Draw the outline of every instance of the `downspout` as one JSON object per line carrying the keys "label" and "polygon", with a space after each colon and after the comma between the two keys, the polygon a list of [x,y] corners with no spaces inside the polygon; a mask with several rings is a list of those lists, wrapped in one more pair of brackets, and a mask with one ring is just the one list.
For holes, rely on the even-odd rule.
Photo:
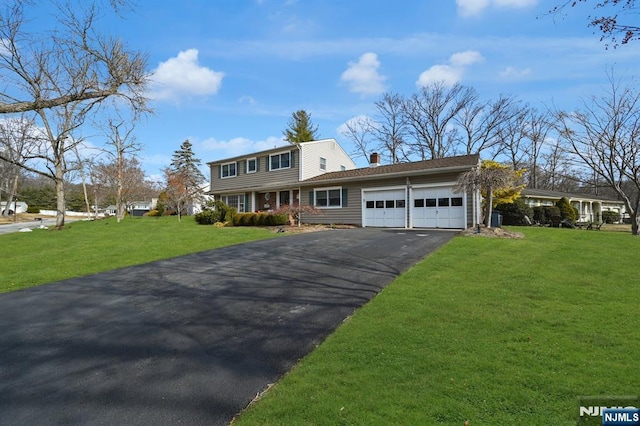
{"label": "downspout", "polygon": [[412,198],[412,187],[411,182],[409,177],[406,178],[405,205],[405,229],[413,229],[412,222],[411,209],[409,208]]}
{"label": "downspout", "polygon": [[301,227],[302,217],[302,199],[301,194],[302,196],[301,186],[299,186],[298,189],[298,198],[297,203],[299,211],[298,218],[298,227]]}

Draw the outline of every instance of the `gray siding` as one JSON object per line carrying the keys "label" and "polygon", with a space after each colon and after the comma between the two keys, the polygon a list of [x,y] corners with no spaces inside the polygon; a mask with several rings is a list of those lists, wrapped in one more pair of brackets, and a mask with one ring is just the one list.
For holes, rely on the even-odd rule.
{"label": "gray siding", "polygon": [[[377,179],[351,183],[347,184],[335,184],[320,182],[315,183],[313,186],[302,186],[301,203],[304,205],[310,205],[310,193],[315,189],[326,187],[327,188],[340,186],[344,189],[347,189],[347,206],[339,209],[319,209],[323,213],[320,215],[303,215],[302,219],[303,223],[324,224],[346,224],[362,226],[362,190],[376,188],[404,186],[408,183],[412,185],[429,184],[448,184],[456,181],[460,173],[448,173],[444,174],[423,176],[413,176],[407,182],[407,178]],[[467,213],[467,227],[474,226],[473,205],[473,192],[468,190],[466,203]]]}
{"label": "gray siding", "polygon": [[[314,215],[304,214],[302,217],[302,223],[323,224],[347,224],[361,226],[362,219],[361,214],[361,207],[362,203],[361,192],[361,187],[357,185],[341,185],[342,189],[347,191],[347,206],[338,209],[334,208],[330,209],[318,209],[322,214]],[[318,185],[309,187],[302,187],[301,200],[301,205],[310,205],[310,194],[315,189],[322,188],[323,186]],[[325,187],[334,187],[339,185]]]}
{"label": "gray siding", "polygon": [[[284,149],[281,151],[276,151],[266,154],[263,153],[257,156],[249,155],[245,157],[234,159],[237,170],[237,177],[221,178],[221,168],[223,164],[227,164],[227,162],[218,162],[210,164],[211,178],[211,190],[214,194],[225,193],[229,193],[235,190],[242,192],[252,189],[269,188],[296,183],[299,179],[300,157],[298,149]],[[293,166],[287,169],[269,171],[269,158],[273,153],[291,151],[293,160]],[[246,166],[246,159],[257,158],[258,168],[255,173],[247,173]]]}

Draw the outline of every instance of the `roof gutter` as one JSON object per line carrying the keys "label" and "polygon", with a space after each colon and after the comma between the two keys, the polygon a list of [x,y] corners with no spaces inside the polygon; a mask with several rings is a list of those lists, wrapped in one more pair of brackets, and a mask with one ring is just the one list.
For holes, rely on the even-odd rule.
{"label": "roof gutter", "polygon": [[468,165],[464,166],[459,166],[443,167],[431,169],[426,169],[389,173],[376,174],[361,176],[340,177],[338,178],[328,179],[312,180],[313,178],[301,182],[302,185],[321,183],[339,183],[349,181],[358,181],[369,180],[384,179],[398,177],[408,177],[417,175],[434,174],[439,174],[449,172],[465,171],[472,170],[477,165]]}

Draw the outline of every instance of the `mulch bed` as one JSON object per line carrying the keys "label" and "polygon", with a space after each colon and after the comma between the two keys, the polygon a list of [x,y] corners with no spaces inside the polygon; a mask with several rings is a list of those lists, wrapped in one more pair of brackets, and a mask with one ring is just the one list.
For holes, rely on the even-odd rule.
{"label": "mulch bed", "polygon": [[489,228],[482,226],[480,228],[480,233],[478,233],[476,227],[466,229],[460,233],[465,236],[476,237],[501,238],[516,239],[523,239],[524,235],[522,233],[509,231],[502,228]]}

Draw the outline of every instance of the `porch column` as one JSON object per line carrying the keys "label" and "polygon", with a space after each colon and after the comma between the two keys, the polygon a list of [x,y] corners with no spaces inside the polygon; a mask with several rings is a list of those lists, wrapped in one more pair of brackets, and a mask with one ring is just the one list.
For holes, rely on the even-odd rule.
{"label": "porch column", "polygon": [[257,208],[256,201],[256,192],[252,190],[250,199],[251,205],[251,211],[254,212],[258,210]]}

